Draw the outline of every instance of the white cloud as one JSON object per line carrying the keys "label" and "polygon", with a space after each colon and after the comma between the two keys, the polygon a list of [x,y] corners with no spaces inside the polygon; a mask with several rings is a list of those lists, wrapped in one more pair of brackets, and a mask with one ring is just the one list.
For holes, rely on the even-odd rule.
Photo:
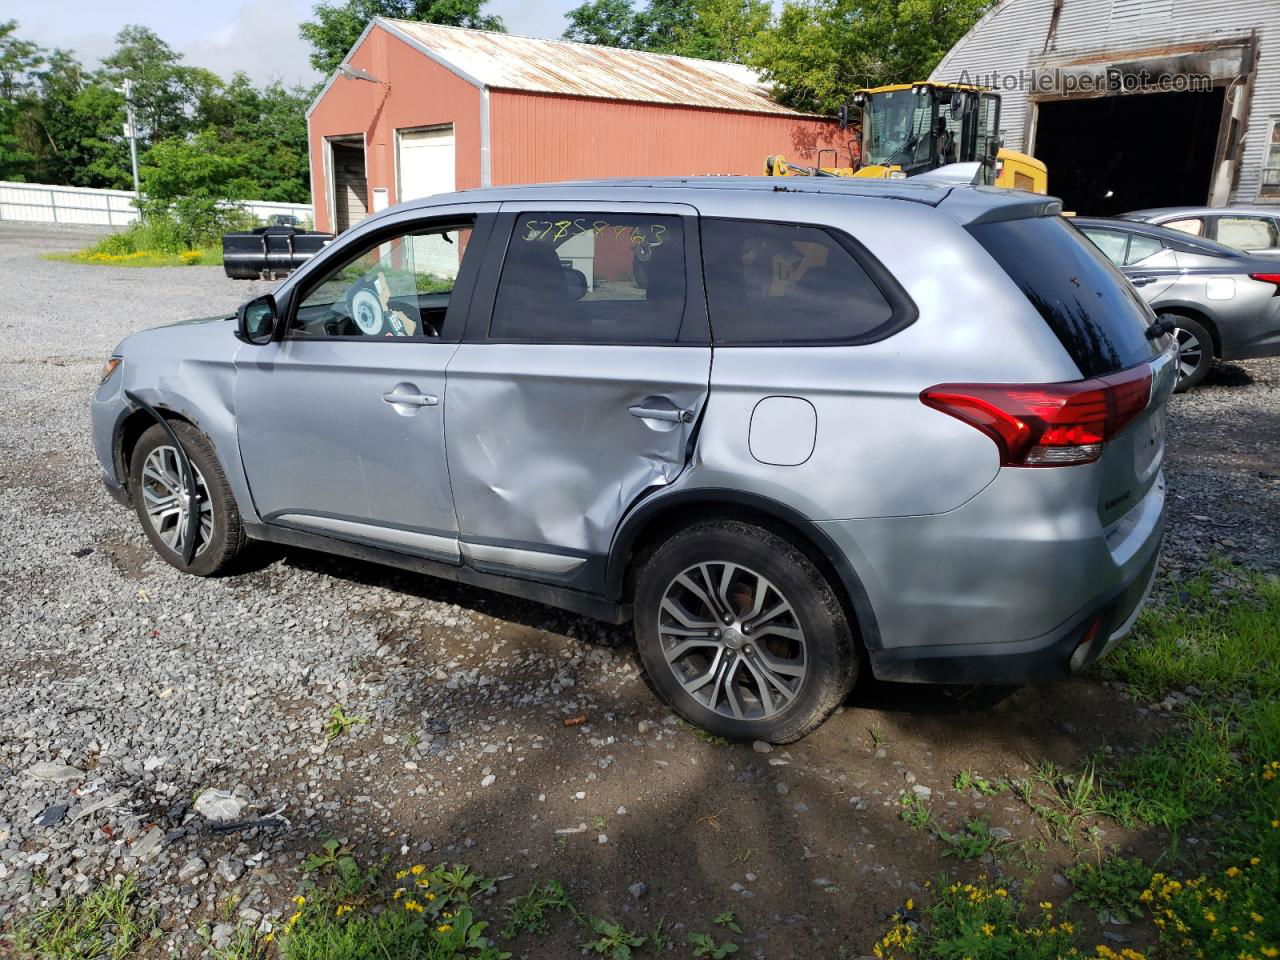
{"label": "white cloud", "polygon": [[308,63],[310,48],[298,35],[300,13],[293,4],[279,0],[249,0],[240,4],[232,19],[179,47],[188,64],[207,68],[225,78],[241,69],[259,84],[278,78],[287,83],[311,83],[321,77]]}

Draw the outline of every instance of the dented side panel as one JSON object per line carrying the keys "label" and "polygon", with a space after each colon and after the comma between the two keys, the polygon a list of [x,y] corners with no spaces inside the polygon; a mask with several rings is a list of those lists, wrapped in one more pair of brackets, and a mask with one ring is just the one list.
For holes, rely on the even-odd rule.
{"label": "dented side panel", "polygon": [[[646,489],[669,485],[684,471],[689,441],[707,397],[711,352],[708,346],[668,346],[463,343],[449,365],[446,440],[455,506],[463,540],[515,545],[580,554],[606,554],[621,516]],[[660,419],[642,416],[643,411],[686,412],[686,419]]]}
{"label": "dented side panel", "polygon": [[100,388],[92,405],[97,451],[109,482],[124,483],[128,478],[114,476],[110,443],[114,443],[124,419],[133,411],[123,392],[129,391],[162,412],[173,413],[191,422],[212,440],[214,449],[245,520],[256,521],[240,461],[236,435],[234,392],[235,373],[234,359],[242,344],[234,336],[234,322],[222,317],[205,321],[190,321],[155,329],[127,338],[113,352],[125,358],[119,373]]}

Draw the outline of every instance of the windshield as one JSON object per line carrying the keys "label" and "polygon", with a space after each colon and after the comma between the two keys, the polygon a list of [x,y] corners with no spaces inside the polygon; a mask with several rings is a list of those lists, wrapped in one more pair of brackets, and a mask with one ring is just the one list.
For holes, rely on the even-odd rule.
{"label": "windshield", "polygon": [[864,109],[863,118],[864,151],[862,159],[865,164],[888,165],[909,162],[917,156],[928,158],[929,154],[929,136],[932,113],[931,98],[927,90],[917,94],[910,89],[868,95]]}

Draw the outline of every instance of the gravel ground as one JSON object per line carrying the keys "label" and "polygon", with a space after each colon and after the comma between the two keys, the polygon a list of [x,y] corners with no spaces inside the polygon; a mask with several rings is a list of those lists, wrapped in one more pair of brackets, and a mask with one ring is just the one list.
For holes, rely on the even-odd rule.
{"label": "gravel ground", "polygon": [[[1013,692],[907,688],[864,682],[841,713],[808,740],[788,748],[708,745],[677,724],[641,679],[626,633],[540,606],[303,551],[263,551],[246,572],[213,581],[184,577],[153,556],[134,517],[102,492],[89,440],[88,399],[109,349],[129,332],[180,317],[225,311],[270,285],[229,281],[215,268],[123,269],[44,261],[37,254],[81,245],[84,235],[5,225],[0,234],[0,327],[6,339],[0,405],[0,921],[124,872],[137,874],[161,919],[168,951],[193,957],[203,950],[196,927],[228,916],[265,928],[287,908],[303,857],[331,835],[348,841],[365,856],[464,861],[497,878],[499,902],[545,879],[559,879],[583,908],[647,930],[657,921],[707,931],[714,914],[733,908],[744,925],[743,956],[835,955],[836,947],[866,949],[902,900],[952,862],[898,819],[898,793],[907,788],[927,796],[952,829],[966,816],[985,815],[1016,839],[1033,835],[1033,819],[1016,800],[958,793],[950,787],[958,770],[1015,775],[1034,757],[1071,765],[1106,743],[1119,750],[1159,728],[1162,719],[1101,683],[1079,680]],[[1190,574],[1213,552],[1262,568],[1280,565],[1280,361],[1225,365],[1198,391],[1173,403],[1169,468],[1173,510],[1165,567],[1175,576]],[[218,833],[190,804],[205,787],[226,790],[240,825]],[[556,958],[576,951],[582,933],[566,928],[515,946],[519,955]],[[335,703],[365,721],[330,743],[322,727]],[[1044,894],[1059,894],[1067,851],[1045,853]],[[1145,835],[1113,832],[1109,839],[1141,850]]]}

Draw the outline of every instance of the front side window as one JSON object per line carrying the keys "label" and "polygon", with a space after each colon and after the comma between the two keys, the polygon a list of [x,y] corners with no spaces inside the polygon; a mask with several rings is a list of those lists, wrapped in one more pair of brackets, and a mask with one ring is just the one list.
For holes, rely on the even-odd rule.
{"label": "front side window", "polygon": [[703,263],[715,343],[753,345],[763,344],[848,341],[863,338],[888,324],[895,313],[883,292],[859,262],[831,233],[816,227],[753,221],[706,219],[702,225]]}
{"label": "front side window", "polygon": [[590,342],[671,343],[678,338],[686,304],[686,264],[682,219],[673,215],[551,212],[526,212],[517,217],[502,268],[490,331],[491,339],[552,342]]}
{"label": "front side window", "polygon": [[1270,218],[1243,216],[1222,216],[1217,219],[1216,228],[1218,242],[1244,250],[1260,250],[1273,248],[1280,246],[1277,242],[1275,224]]}
{"label": "front side window", "polygon": [[454,225],[417,230],[382,240],[327,274],[301,301],[288,331],[291,337],[393,338],[402,337],[439,337],[472,231],[471,225]]}

